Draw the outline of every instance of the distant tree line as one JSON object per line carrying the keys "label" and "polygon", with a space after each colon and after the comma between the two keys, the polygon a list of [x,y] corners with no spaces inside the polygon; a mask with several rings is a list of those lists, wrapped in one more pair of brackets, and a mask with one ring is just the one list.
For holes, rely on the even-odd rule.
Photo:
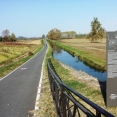
{"label": "distant tree line", "polygon": [[80,33],[76,35],[76,38],[83,39],[81,38],[86,38],[87,34],[80,34]]}
{"label": "distant tree line", "polygon": [[65,38],[69,39],[76,38],[77,34],[75,31],[69,31],[65,32],[61,32],[61,38],[63,39],[67,39]]}
{"label": "distant tree line", "polygon": [[16,40],[32,40],[33,39],[34,40],[41,39],[41,37],[28,37],[20,36],[16,38],[18,39]]}
{"label": "distant tree line", "polygon": [[2,32],[2,36],[0,37],[0,41],[3,42],[15,42],[17,40],[15,34],[13,33],[12,32],[10,36],[9,32],[10,34],[9,30],[5,29],[7,30],[5,30]]}
{"label": "distant tree line", "polygon": [[54,40],[64,39],[68,39],[79,38],[85,38],[87,34],[78,34],[74,31],[70,31],[62,32],[59,30],[55,28],[51,30],[50,30],[47,35],[47,38]]}
{"label": "distant tree line", "polygon": [[106,33],[105,32],[104,28],[101,27],[101,23],[97,20],[99,19],[94,17],[93,21],[91,23],[91,30],[89,34],[78,34],[74,31],[61,32],[59,29],[55,28],[49,31],[47,35],[47,38],[54,40],[65,39],[79,38],[83,39],[81,38],[86,38],[90,40],[92,42],[98,42],[96,41],[100,40],[104,38]]}

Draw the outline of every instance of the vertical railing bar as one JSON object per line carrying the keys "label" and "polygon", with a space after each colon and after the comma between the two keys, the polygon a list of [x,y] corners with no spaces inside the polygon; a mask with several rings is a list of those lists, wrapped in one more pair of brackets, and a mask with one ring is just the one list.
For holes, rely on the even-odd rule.
{"label": "vertical railing bar", "polygon": [[64,88],[61,84],[61,92],[62,104],[61,102],[62,106],[61,104],[62,107],[61,107],[63,114],[63,116],[61,117],[66,117],[66,98],[64,94]]}
{"label": "vertical railing bar", "polygon": [[80,114],[78,106],[77,108],[78,116],[80,117]]}
{"label": "vertical railing bar", "polygon": [[95,117],[91,114],[93,113],[91,113],[86,109],[88,108],[85,108],[77,102],[74,101],[76,100],[71,99],[73,98],[68,95],[69,94],[64,93],[66,96],[68,98],[79,107],[80,111],[81,109],[82,111],[83,112],[90,117]]}
{"label": "vertical railing bar", "polygon": [[101,117],[101,113],[100,112],[96,110],[96,117]]}
{"label": "vertical railing bar", "polygon": [[58,88],[56,86],[55,93],[56,106],[58,114],[60,114],[59,109],[60,111],[58,104]]}
{"label": "vertical railing bar", "polygon": [[73,117],[75,117],[76,113],[76,109],[77,109],[75,104],[74,103],[73,115]]}
{"label": "vertical railing bar", "polygon": [[61,117],[63,112],[62,107],[62,93],[60,93],[59,105],[60,111],[60,112]]}
{"label": "vertical railing bar", "polygon": [[72,117],[72,114],[69,103],[69,99],[67,97],[66,100],[66,106],[68,111],[68,115],[70,115],[70,117]]}

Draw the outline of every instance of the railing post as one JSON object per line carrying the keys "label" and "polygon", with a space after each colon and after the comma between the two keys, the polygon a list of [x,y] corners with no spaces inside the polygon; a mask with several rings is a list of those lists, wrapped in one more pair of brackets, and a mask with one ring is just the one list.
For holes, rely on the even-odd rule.
{"label": "railing post", "polygon": [[101,113],[99,113],[96,109],[96,117],[101,117]]}
{"label": "railing post", "polygon": [[60,111],[59,102],[59,90],[56,84],[55,89],[55,103],[57,114],[60,115]]}
{"label": "railing post", "polygon": [[61,83],[61,100],[62,102],[61,103],[62,115],[61,117],[66,117],[66,102],[64,94],[64,87]]}

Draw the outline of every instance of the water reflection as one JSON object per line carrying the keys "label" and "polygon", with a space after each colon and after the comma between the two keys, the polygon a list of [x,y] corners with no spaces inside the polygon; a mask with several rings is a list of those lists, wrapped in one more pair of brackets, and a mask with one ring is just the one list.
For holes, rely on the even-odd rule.
{"label": "water reflection", "polygon": [[53,46],[53,57],[58,60],[76,69],[77,70],[81,70],[85,72],[90,75],[94,76],[94,77],[98,78],[98,80],[103,82],[106,81],[106,71],[101,71],[103,70],[96,69],[88,65],[87,63],[80,60],[79,57],[74,56],[76,57],[74,57],[67,52],[61,49],[56,46]]}
{"label": "water reflection", "polygon": [[54,46],[53,49],[54,51],[55,49],[54,53],[57,54],[61,54],[61,52],[62,50],[56,46]]}

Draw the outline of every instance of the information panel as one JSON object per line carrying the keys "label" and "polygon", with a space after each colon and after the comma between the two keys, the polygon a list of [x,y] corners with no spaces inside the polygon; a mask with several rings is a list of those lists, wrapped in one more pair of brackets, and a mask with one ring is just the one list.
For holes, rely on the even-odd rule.
{"label": "information panel", "polygon": [[107,93],[107,97],[106,95],[107,101],[107,106],[117,106],[117,31],[112,31],[114,32],[106,32],[107,46],[106,53],[107,51],[107,85],[106,83],[107,87],[106,89]]}

